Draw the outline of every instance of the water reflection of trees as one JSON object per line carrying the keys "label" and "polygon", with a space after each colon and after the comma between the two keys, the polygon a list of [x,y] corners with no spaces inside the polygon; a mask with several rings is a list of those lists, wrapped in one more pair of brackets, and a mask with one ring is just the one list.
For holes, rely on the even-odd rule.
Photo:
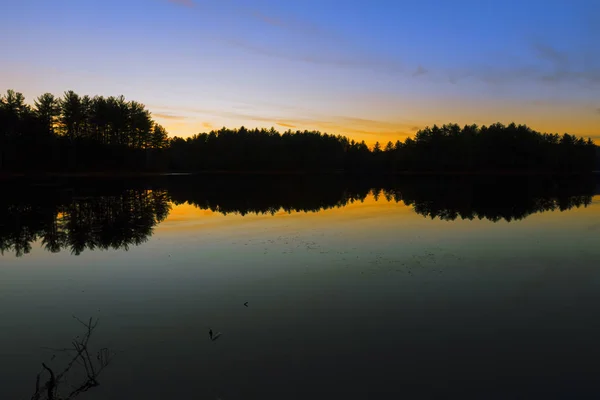
{"label": "water reflection of trees", "polygon": [[58,252],[68,248],[72,254],[79,255],[86,249],[127,249],[131,246],[143,243],[151,236],[154,226],[166,218],[170,208],[167,193],[164,189],[155,190],[137,189],[120,190],[110,194],[79,193],[75,191],[61,192],[42,190],[20,190],[17,194],[5,196],[0,202],[0,253],[13,252],[18,256],[29,253],[33,242],[40,240],[44,248],[51,252]]}
{"label": "water reflection of trees", "polygon": [[208,178],[198,180],[196,184],[190,185],[188,179],[173,179],[169,181],[169,193],[172,200],[176,205],[186,202],[199,208],[221,213],[225,215],[234,213],[239,215],[256,214],[274,214],[278,212],[312,212],[343,207],[355,201],[362,201],[368,196],[371,186],[366,182],[358,180],[348,182],[330,177],[317,176],[292,178],[283,176],[267,177],[250,176],[244,177],[237,177],[230,176],[217,179]]}
{"label": "water reflection of trees", "polygon": [[484,219],[494,222],[503,220],[509,222],[523,219],[533,214],[550,211],[565,211],[573,208],[586,207],[591,204],[595,191],[594,177],[563,179],[564,180],[518,178],[472,179],[430,178],[416,182],[406,181],[391,188],[375,189],[392,201],[401,201],[408,206],[412,206],[415,212],[426,217],[452,221],[459,219],[467,220]]}
{"label": "water reflection of trees", "polygon": [[595,191],[595,178],[590,176],[559,179],[514,177],[457,178],[445,177],[404,177],[393,180],[384,179],[378,182],[328,177],[312,178],[267,177],[257,178],[222,177],[218,179],[201,179],[198,184],[179,184],[176,179],[169,182],[169,194],[175,204],[187,202],[200,208],[224,214],[236,213],[242,215],[253,214],[273,214],[280,211],[289,212],[295,211],[314,212],[343,206],[356,201],[362,201],[371,193],[378,201],[382,195],[387,201],[400,202],[412,207],[416,213],[428,217],[451,221],[458,219],[486,219],[494,222],[519,220],[535,213],[558,210],[563,211],[576,207],[586,206],[590,204]]}
{"label": "water reflection of trees", "polygon": [[453,221],[459,219],[486,219],[494,222],[522,220],[532,214],[548,211],[561,211],[589,205],[594,194],[596,182],[594,177],[563,179],[492,178],[402,177],[395,180],[347,180],[340,176],[268,177],[206,177],[196,178],[184,177],[167,177],[147,182],[125,182],[96,186],[92,189],[75,188],[69,189],[26,188],[19,186],[7,189],[0,200],[0,253],[13,252],[18,256],[29,253],[34,242],[39,241],[46,250],[54,253],[68,248],[72,254],[79,255],[85,250],[127,249],[144,243],[153,234],[153,228],[168,216],[171,204],[189,203],[199,208],[225,214],[273,214],[279,212],[312,212],[343,207],[356,201],[363,201],[372,193],[377,201],[402,202],[424,217]]}

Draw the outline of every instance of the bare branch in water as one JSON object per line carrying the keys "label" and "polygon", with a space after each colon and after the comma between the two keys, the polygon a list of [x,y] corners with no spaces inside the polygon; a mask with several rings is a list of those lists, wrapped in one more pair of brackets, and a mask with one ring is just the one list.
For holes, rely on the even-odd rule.
{"label": "bare branch in water", "polygon": [[[35,393],[32,395],[31,400],[69,400],[90,389],[99,385],[98,378],[101,373],[110,363],[114,355],[106,348],[101,348],[98,352],[94,353],[90,350],[88,346],[90,338],[98,323],[98,319],[89,318],[89,321],[85,322],[74,316],[72,317],[86,328],[83,338],[76,337],[72,342],[72,348],[52,349],[53,350],[66,353],[71,357],[70,360],[60,373],[55,374],[53,370],[44,363],[42,363],[43,370],[37,376],[36,380]],[[67,394],[59,394],[66,391],[63,387],[67,383],[67,378],[72,369],[75,364],[82,366],[85,373],[85,378],[81,379],[79,383],[71,387],[71,391]],[[45,371],[48,376],[47,382],[40,386],[40,380]],[[91,357],[90,352],[95,356]]]}

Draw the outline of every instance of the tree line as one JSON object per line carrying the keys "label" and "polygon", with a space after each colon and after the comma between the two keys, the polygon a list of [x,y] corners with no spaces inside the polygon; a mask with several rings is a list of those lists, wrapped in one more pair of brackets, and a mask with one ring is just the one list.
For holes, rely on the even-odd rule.
{"label": "tree line", "polygon": [[497,172],[516,171],[570,173],[585,173],[594,170],[597,159],[597,148],[590,138],[586,140],[566,133],[562,135],[539,133],[524,125],[494,123],[488,126],[446,124],[440,127],[436,125],[418,131],[414,137],[403,141],[389,142],[383,146],[378,142],[370,149],[364,141],[358,142],[339,135],[331,135],[317,131],[287,131],[281,133],[274,129],[223,129],[195,135],[186,139],[178,137],[172,139],[170,147],[170,169],[180,171],[257,171],[377,173],[428,172]]}
{"label": "tree line", "polygon": [[165,128],[154,122],[148,109],[141,103],[134,101],[128,101],[122,96],[81,96],[72,91],[65,92],[62,97],[56,97],[50,93],[46,93],[34,99],[33,105],[26,104],[23,94],[9,89],[4,95],[0,96],[0,170],[15,171],[102,171],[126,168],[131,169],[146,168],[159,162],[160,156],[168,147],[168,136]]}
{"label": "tree line", "polygon": [[561,179],[507,178],[492,179],[424,177],[394,180],[385,178],[365,179],[330,177],[299,177],[293,178],[282,176],[256,177],[242,177],[228,176],[215,178],[166,177],[153,181],[124,182],[118,186],[112,181],[94,183],[94,187],[69,185],[69,189],[11,186],[0,199],[0,255],[8,252],[20,256],[30,253],[33,243],[38,242],[49,252],[68,250],[76,256],[87,250],[127,249],[144,243],[153,233],[154,228],[168,217],[172,205],[191,204],[198,208],[226,215],[271,215],[282,212],[315,212],[342,207],[355,202],[362,202],[372,195],[377,201],[402,202],[424,217],[451,221],[457,219],[485,219],[493,222],[521,220],[532,214],[547,211],[563,211],[591,204],[597,182],[592,176]]}
{"label": "tree line", "polygon": [[32,106],[27,105],[22,94],[9,90],[0,99],[0,171],[118,171],[249,172],[335,172],[380,174],[422,172],[451,172],[455,173],[523,171],[533,172],[580,173],[593,171],[599,162],[600,152],[592,141],[566,133],[562,135],[541,133],[523,125],[497,123],[487,126],[448,124],[421,129],[412,137],[383,145],[378,142],[372,147],[340,135],[333,135],[316,131],[286,131],[282,133],[274,129],[223,128],[185,138],[179,137],[169,138],[165,129],[153,121],[150,113],[143,104],[122,97],[82,96],[68,90],[61,98],[47,93],[35,99]]}

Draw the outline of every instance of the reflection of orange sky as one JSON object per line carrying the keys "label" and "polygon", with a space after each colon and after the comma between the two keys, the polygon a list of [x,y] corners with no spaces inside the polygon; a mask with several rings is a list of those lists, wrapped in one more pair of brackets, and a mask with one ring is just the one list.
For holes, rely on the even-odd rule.
{"label": "reflection of orange sky", "polygon": [[274,215],[268,214],[258,214],[250,213],[244,216],[233,214],[224,215],[219,212],[201,209],[188,203],[181,204],[173,207],[167,219],[156,227],[156,231],[174,231],[204,229],[226,226],[240,225],[261,220],[279,220],[292,221],[310,224],[315,218],[331,220],[350,218],[354,220],[387,213],[399,214],[412,214],[412,207],[407,207],[401,202],[387,202],[382,195],[377,202],[373,195],[369,194],[363,202],[356,201],[339,208],[333,208],[316,212],[293,212],[289,213],[283,210],[278,211]]}
{"label": "reflection of orange sky", "polygon": [[[230,214],[226,215],[208,210],[203,210],[191,204],[184,203],[173,207],[167,219],[156,227],[156,232],[171,233],[205,230],[232,229],[238,228],[242,229],[257,222],[267,222],[284,227],[286,223],[291,222],[297,227],[302,226],[309,228],[313,225],[326,225],[333,222],[337,223],[362,221],[366,224],[370,221],[379,223],[383,221],[387,224],[396,217],[400,217],[407,225],[411,221],[425,222],[425,217],[414,212],[412,206],[407,206],[402,202],[387,201],[383,195],[376,201],[373,194],[369,194],[363,202],[356,201],[339,208],[334,208],[317,212],[294,212],[288,213],[282,210],[272,215],[250,213],[244,216],[237,214]],[[549,223],[571,224],[573,223],[588,224],[600,217],[600,194],[593,197],[592,205],[585,207],[575,208],[562,212],[542,212],[533,214],[523,220],[535,225]],[[457,226],[449,222],[427,218],[427,222],[436,224],[437,229],[452,229]],[[475,229],[480,227],[485,228],[490,222],[486,220],[480,221],[474,220],[464,222],[471,222],[471,227]],[[600,229],[600,225],[591,224],[589,229]],[[506,221],[500,221],[497,225],[505,225]]]}

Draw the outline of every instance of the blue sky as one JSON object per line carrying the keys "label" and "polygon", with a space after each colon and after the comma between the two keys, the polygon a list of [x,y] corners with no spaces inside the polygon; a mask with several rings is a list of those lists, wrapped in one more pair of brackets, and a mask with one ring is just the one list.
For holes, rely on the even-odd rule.
{"label": "blue sky", "polygon": [[122,0],[82,1],[23,0],[2,2],[0,90],[11,88],[23,92],[29,100],[46,91],[58,94],[70,89],[82,94],[123,95],[148,105],[156,120],[166,126],[172,135],[187,136],[222,126],[271,127],[282,129],[316,129],[372,142],[402,139],[423,126],[447,122],[488,124],[498,121],[524,123],[542,131],[575,133],[600,139],[600,2],[591,0],[501,0],[342,1],[332,0]]}

